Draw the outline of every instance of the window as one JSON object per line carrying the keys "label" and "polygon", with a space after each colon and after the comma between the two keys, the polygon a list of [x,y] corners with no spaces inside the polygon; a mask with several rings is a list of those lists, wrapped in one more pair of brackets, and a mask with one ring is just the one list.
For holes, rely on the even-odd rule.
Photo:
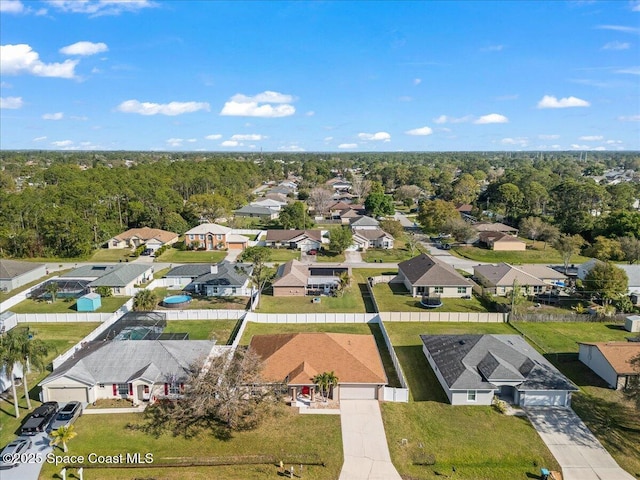
{"label": "window", "polygon": [[467,287],[458,287],[457,291],[458,293],[462,293],[466,294],[467,292]]}
{"label": "window", "polygon": [[471,390],[467,391],[467,401],[470,402],[475,402],[476,400],[476,391],[474,390]]}
{"label": "window", "polygon": [[105,388],[105,385],[101,383],[100,385],[99,383],[99,388]]}
{"label": "window", "polygon": [[217,234],[216,237],[217,240],[222,240],[222,236],[221,234]]}
{"label": "window", "polygon": [[541,286],[534,286],[533,289],[534,293],[541,293],[543,291],[543,287]]}
{"label": "window", "polygon": [[127,383],[122,383],[117,385],[119,386],[117,387],[118,391],[118,395],[128,395],[129,393],[129,384]]}
{"label": "window", "polygon": [[444,293],[444,287],[434,287],[434,293]]}
{"label": "window", "polygon": [[204,240],[205,237],[204,234],[200,234],[199,237],[200,240]]}
{"label": "window", "polygon": [[190,240],[194,240],[195,239],[195,235],[194,234],[190,234],[189,237]]}
{"label": "window", "polygon": [[177,383],[173,382],[175,383],[170,383],[169,386],[168,393],[171,394],[180,394],[182,393],[181,384],[179,383]]}
{"label": "window", "polygon": [[212,293],[215,294],[219,293],[219,291],[218,287],[212,287]]}

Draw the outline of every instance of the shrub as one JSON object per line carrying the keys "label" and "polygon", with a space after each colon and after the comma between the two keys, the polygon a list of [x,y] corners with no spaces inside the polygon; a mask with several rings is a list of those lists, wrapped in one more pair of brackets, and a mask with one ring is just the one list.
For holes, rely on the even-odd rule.
{"label": "shrub", "polygon": [[503,414],[506,414],[508,410],[508,403],[500,399],[496,396],[494,396],[493,399],[492,404],[495,409],[499,412]]}

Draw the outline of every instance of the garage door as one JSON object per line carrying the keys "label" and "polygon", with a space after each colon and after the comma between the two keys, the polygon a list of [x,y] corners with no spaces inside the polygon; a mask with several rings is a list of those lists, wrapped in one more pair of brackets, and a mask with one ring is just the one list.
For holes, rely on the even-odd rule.
{"label": "garage door", "polygon": [[340,385],[340,400],[361,399],[377,399],[377,387],[373,386],[365,385]]}
{"label": "garage door", "polygon": [[245,244],[243,243],[228,243],[228,248],[231,249],[235,250],[238,249],[243,249],[243,248]]}
{"label": "garage door", "polygon": [[87,388],[51,388],[48,390],[49,396],[49,401],[56,401],[60,403],[64,403],[72,401],[88,402],[87,393]]}
{"label": "garage door", "polygon": [[523,406],[566,406],[566,392],[550,391],[525,391],[522,403]]}

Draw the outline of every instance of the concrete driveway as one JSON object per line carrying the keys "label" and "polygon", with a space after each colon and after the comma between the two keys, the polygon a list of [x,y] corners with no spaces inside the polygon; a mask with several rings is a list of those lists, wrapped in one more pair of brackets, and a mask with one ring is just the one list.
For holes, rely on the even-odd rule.
{"label": "concrete driveway", "polygon": [[344,462],[339,480],[401,480],[400,476],[391,462],[378,400],[341,400],[340,405],[342,438],[343,442]]}
{"label": "concrete driveway", "polygon": [[[37,480],[40,474],[41,469],[47,454],[53,451],[52,447],[48,445],[50,440],[46,433],[40,433],[32,437],[27,437],[32,441],[32,445],[27,452],[29,455],[25,456],[25,459],[30,459],[30,463],[22,463],[13,468],[5,470],[0,470],[0,479],[5,480]],[[35,454],[39,454],[41,462],[35,462],[36,458]]]}
{"label": "concrete driveway", "polygon": [[362,263],[363,261],[361,254],[359,251],[345,251],[345,263]]}
{"label": "concrete driveway", "polygon": [[633,480],[634,477],[622,469],[600,443],[572,409],[557,407],[526,407],[526,411],[533,425],[562,468],[563,478],[567,480]]}

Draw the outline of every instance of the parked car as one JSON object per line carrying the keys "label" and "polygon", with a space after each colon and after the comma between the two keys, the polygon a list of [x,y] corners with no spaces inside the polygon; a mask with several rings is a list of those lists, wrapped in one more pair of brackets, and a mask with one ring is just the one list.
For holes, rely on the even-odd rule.
{"label": "parked car", "polygon": [[34,410],[27,418],[21,429],[21,435],[34,435],[39,432],[44,432],[53,418],[54,418],[58,410],[59,406],[57,402],[46,402]]}
{"label": "parked car", "polygon": [[78,417],[82,415],[83,410],[81,402],[76,401],[71,401],[59,410],[57,414],[50,427],[51,431],[56,430],[61,427],[71,425]]}
{"label": "parked car", "polygon": [[7,445],[0,454],[0,469],[8,469],[19,465],[20,455],[26,453],[28,449],[32,446],[32,441],[29,439],[21,438],[17,438]]}
{"label": "parked car", "polygon": [[307,251],[307,255],[317,255],[317,253],[318,253],[316,249],[312,249],[312,250]]}

